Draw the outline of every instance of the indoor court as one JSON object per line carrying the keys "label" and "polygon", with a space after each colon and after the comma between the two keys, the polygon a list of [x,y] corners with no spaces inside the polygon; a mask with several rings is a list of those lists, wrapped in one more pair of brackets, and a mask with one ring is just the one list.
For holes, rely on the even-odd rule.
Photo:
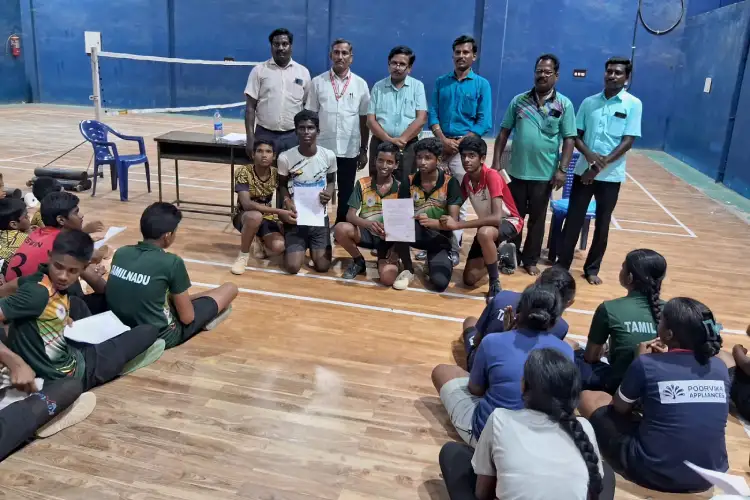
{"label": "indoor court", "polygon": [[[35,441],[4,461],[0,467],[0,498],[97,499],[311,499],[448,499],[437,459],[441,444],[458,438],[429,378],[434,365],[462,360],[461,321],[483,311],[486,279],[473,291],[460,286],[461,263],[446,294],[425,291],[420,274],[409,290],[400,292],[378,285],[374,267],[354,282],[342,280],[340,261],[324,276],[307,267],[297,276],[287,276],[276,262],[251,259],[249,271],[240,277],[229,274],[240,238],[227,217],[185,213],[173,251],[185,259],[195,290],[233,280],[241,289],[231,317],[218,328],[165,353],[157,363],[97,389],[98,405],[89,419],[48,439]],[[572,271],[578,282],[576,302],[564,315],[574,334],[584,342],[594,309],[604,300],[624,295],[617,281],[621,262],[628,250],[643,247],[661,252],[670,263],[662,297],[691,296],[708,304],[724,327],[725,350],[740,342],[750,349],[750,339],[745,335],[750,279],[747,257],[750,229],[746,221],[637,151],[629,154],[628,173],[615,213],[600,288],[587,285],[581,275],[582,258],[576,257]],[[0,166],[6,186],[24,188],[34,171],[82,141],[77,123],[94,117],[92,108],[45,105],[0,106]],[[96,198],[88,190],[80,194],[85,219],[100,219],[108,226],[127,226],[127,230],[109,243],[115,248],[139,240],[138,220],[143,209],[158,198],[155,136],[174,130],[212,133],[211,117],[161,115],[108,116],[105,121],[124,134],[144,136],[150,160],[152,193],[148,194],[142,165],[129,171],[129,202],[120,202],[118,192],[110,190],[108,170],[98,182]],[[183,200],[230,203],[230,166],[181,162],[179,185]],[[731,415],[726,431],[731,473],[747,476],[750,430]],[[616,498],[710,498],[706,496],[659,494],[618,479]],[[85,169],[93,151],[86,143],[54,163],[57,168]],[[173,161],[162,161],[164,201],[174,200],[175,182]],[[504,289],[521,290],[534,279],[519,270],[512,276],[501,276]],[[241,121],[225,121],[226,132],[245,132]],[[472,230],[463,241],[463,256],[469,250]],[[343,258],[345,253],[337,246],[333,256]],[[374,256],[364,255],[372,267]]]}

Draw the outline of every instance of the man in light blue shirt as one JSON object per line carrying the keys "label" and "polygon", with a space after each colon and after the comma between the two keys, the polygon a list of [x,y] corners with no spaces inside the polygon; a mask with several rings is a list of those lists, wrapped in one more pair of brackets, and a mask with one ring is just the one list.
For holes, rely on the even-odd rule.
{"label": "man in light blue shirt", "polygon": [[[442,166],[450,170],[451,175],[461,183],[465,174],[458,148],[459,143],[466,135],[474,135],[480,138],[489,132],[492,126],[492,109],[490,84],[486,79],[473,72],[472,66],[477,56],[478,46],[474,38],[463,34],[455,39],[452,45],[454,70],[439,77],[436,81],[430,104],[428,124],[432,132],[443,144]],[[454,266],[458,265],[458,250],[457,245],[451,253]],[[457,243],[461,241],[463,230],[458,230],[453,232]],[[461,220],[466,219],[467,211],[464,204],[461,209]]]}
{"label": "man in light blue shirt", "polygon": [[397,46],[390,51],[388,58],[390,76],[377,82],[372,88],[367,115],[367,124],[372,134],[369,151],[369,168],[371,176],[376,176],[375,163],[378,146],[383,142],[390,142],[398,146],[403,155],[401,163],[394,174],[400,182],[408,181],[408,177],[412,172],[414,161],[413,149],[419,134],[427,120],[427,104],[423,82],[409,76],[416,57],[412,50],[405,46]]}
{"label": "man in light blue shirt", "polygon": [[576,118],[578,133],[575,144],[581,155],[575,169],[575,178],[570,197],[568,212],[563,232],[557,263],[567,269],[571,266],[576,245],[584,223],[588,206],[593,196],[596,201],[595,233],[584,266],[584,274],[589,284],[598,285],[602,283],[598,275],[607,245],[609,227],[618,198],[621,183],[625,181],[626,153],[631,149],[636,138],[641,136],[642,103],[624,89],[632,70],[632,61],[622,58],[611,58],[605,65],[605,88],[603,92],[586,98],[581,105]]}

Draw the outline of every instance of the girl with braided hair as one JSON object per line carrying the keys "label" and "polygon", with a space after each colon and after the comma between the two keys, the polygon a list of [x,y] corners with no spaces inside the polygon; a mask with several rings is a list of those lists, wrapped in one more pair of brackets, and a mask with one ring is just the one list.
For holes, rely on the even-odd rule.
{"label": "girl with braided hair", "polygon": [[[584,389],[591,390],[599,390],[614,393],[635,356],[636,347],[641,343],[655,338],[663,304],[660,298],[661,286],[667,270],[667,264],[665,258],[657,252],[647,249],[637,249],[628,253],[622,265],[619,277],[620,285],[628,291],[625,297],[603,302],[597,309],[593,318],[585,351],[579,348],[576,353],[576,363],[580,370]],[[601,358],[607,354],[609,363],[602,362]],[[609,352],[605,354],[605,346],[609,340]]]}
{"label": "girl with braided hair", "polygon": [[[460,452],[458,443],[449,443],[441,450],[440,464],[452,500],[467,498],[545,500],[553,498],[591,500],[614,497],[614,475],[608,468],[607,487],[603,485],[603,467],[593,430],[589,422],[574,415],[581,389],[580,377],[574,364],[565,355],[554,349],[543,348],[531,351],[524,365],[522,387],[524,409],[515,411],[500,408],[494,411],[484,428],[471,461],[476,479],[469,483],[466,478],[474,479],[471,474],[460,474],[461,464],[453,462]],[[460,494],[458,490],[463,476],[463,489],[475,495]],[[464,454],[463,469],[468,470],[469,455]]]}
{"label": "girl with braided hair", "polygon": [[[725,432],[729,406],[728,401],[730,384],[727,366],[717,355],[721,349],[721,325],[717,324],[712,312],[703,304],[691,298],[674,298],[664,305],[658,330],[658,339],[641,344],[636,358],[628,369],[614,397],[604,392],[583,391],[579,408],[580,414],[590,420],[605,458],[610,465],[628,479],[642,486],[659,491],[685,493],[707,491],[712,485],[684,465],[686,460],[706,469],[723,472],[728,469]],[[637,402],[642,409],[642,417],[632,411]]]}

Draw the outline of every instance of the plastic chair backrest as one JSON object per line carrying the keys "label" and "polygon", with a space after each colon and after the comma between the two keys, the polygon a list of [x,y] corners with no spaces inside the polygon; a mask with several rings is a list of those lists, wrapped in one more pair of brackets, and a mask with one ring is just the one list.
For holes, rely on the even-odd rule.
{"label": "plastic chair backrest", "polygon": [[575,172],[574,174],[576,164],[581,154],[575,151],[568,166],[566,180],[565,184],[563,188],[562,199],[568,199],[572,190],[574,180]]}
{"label": "plastic chair backrest", "polygon": [[95,154],[97,160],[112,160],[113,156],[112,152],[108,146],[96,143],[98,142],[108,142],[108,134],[110,129],[107,125],[95,120],[85,120],[80,122],[79,128],[81,133],[85,139],[92,143],[94,148]]}

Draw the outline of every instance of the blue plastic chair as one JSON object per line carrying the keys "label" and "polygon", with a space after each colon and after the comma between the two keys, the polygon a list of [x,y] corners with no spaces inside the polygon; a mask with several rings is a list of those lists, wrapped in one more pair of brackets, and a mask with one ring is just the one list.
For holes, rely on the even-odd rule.
{"label": "blue plastic chair", "polygon": [[[144,141],[143,137],[131,136],[124,135],[116,131],[105,124],[95,120],[85,120],[80,122],[79,127],[81,133],[86,140],[91,143],[94,149],[94,172],[92,196],[95,196],[97,180],[99,176],[99,168],[103,165],[109,165],[111,178],[112,190],[116,190],[119,180],[120,201],[128,201],[128,168],[143,163],[145,167],[146,179],[148,192],[151,193],[149,160],[146,154]],[[139,146],[139,154],[129,155],[120,155],[115,143],[108,140],[109,133],[123,140],[137,142]]]}
{"label": "blue plastic chair", "polygon": [[[554,261],[556,257],[557,243],[562,233],[563,224],[568,212],[569,200],[575,176],[574,172],[580,153],[575,152],[568,167],[567,172],[566,182],[563,188],[562,198],[557,200],[552,200],[550,206],[552,213],[552,218],[548,238],[549,259]],[[592,199],[588,206],[585,221],[581,231],[580,244],[580,250],[586,250],[591,220],[595,218],[596,212],[596,202]]]}

